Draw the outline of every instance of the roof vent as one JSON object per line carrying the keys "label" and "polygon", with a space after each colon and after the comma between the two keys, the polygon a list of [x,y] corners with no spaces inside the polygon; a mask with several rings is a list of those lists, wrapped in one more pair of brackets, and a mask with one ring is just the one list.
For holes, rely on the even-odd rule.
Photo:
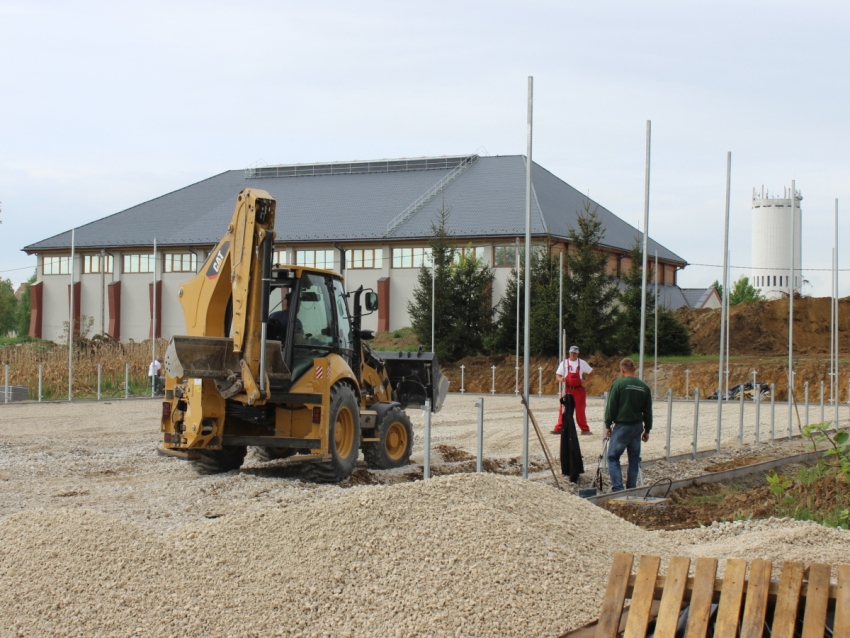
{"label": "roof vent", "polygon": [[314,164],[301,164],[251,167],[245,169],[245,179],[274,178],[384,173],[429,170],[452,170],[478,156],[459,156],[428,157],[418,158],[365,161],[341,162]]}

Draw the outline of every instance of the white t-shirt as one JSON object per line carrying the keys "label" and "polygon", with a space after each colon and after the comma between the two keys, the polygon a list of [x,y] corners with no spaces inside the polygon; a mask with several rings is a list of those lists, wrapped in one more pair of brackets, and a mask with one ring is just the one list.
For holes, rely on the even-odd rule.
{"label": "white t-shirt", "polygon": [[148,375],[149,377],[158,375],[162,365],[158,360],[154,360],[150,365]]}
{"label": "white t-shirt", "polygon": [[580,369],[581,377],[590,373],[594,370],[585,361],[579,358],[577,361],[573,362],[568,359],[562,361],[557,370],[556,374],[566,377],[567,371],[567,366],[569,366],[569,371],[574,373]]}

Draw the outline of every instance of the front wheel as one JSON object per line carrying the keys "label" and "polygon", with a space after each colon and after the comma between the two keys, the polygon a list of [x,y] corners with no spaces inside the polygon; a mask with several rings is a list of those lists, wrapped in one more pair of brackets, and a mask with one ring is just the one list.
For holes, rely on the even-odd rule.
{"label": "front wheel", "polygon": [[411,454],[413,442],[413,431],[411,421],[404,411],[397,407],[393,407],[385,415],[379,424],[377,430],[379,441],[374,443],[363,444],[364,456],[370,468],[377,469],[391,469],[407,465]]}
{"label": "front wheel", "polygon": [[310,463],[304,471],[305,478],[321,482],[340,482],[349,478],[355,469],[361,439],[359,406],[353,390],[347,385],[341,384],[334,387],[331,392],[328,432],[330,461],[326,463]]}

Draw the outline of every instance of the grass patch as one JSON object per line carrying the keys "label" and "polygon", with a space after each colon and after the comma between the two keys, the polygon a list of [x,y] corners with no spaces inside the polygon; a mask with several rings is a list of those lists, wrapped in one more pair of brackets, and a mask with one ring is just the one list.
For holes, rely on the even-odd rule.
{"label": "grass patch", "polygon": [[722,484],[716,492],[705,494],[699,494],[693,495],[682,501],[683,506],[692,508],[696,508],[708,505],[718,505],[731,494],[739,493],[747,489],[739,484]]}
{"label": "grass patch", "polygon": [[[658,363],[689,364],[701,361],[718,361],[718,355],[694,354],[686,356],[681,355],[671,356],[658,356]],[[733,355],[729,357],[731,361],[748,358],[748,357],[737,355]],[[645,354],[644,360],[650,362],[654,360],[651,354]],[[639,354],[636,353],[629,356],[636,361],[639,359]]]}

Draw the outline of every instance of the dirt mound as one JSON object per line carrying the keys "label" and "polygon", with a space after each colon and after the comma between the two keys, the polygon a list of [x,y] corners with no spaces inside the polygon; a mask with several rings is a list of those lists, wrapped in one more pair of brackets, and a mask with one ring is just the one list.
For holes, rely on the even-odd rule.
{"label": "dirt mound", "polygon": [[[740,304],[730,308],[730,352],[741,355],[774,355],[787,353],[788,341],[788,299],[780,299],[766,302]],[[830,340],[830,298],[803,298],[794,299],[794,352],[802,355],[828,353]],[[685,324],[691,333],[691,344],[696,354],[718,354],[720,334],[720,309],[695,309],[683,308],[676,311],[677,318]],[[840,300],[839,313],[839,336],[850,334],[850,298]]]}

